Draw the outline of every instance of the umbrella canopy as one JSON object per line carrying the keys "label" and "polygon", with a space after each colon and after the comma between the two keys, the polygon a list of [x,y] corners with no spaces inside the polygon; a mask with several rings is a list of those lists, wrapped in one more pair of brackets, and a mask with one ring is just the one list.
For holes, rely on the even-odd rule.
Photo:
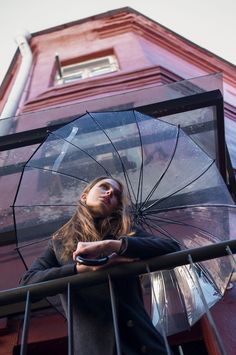
{"label": "umbrella canopy", "polygon": [[[231,238],[236,211],[229,193],[213,159],[179,127],[142,114],[136,111],[121,111],[119,112],[88,113],[48,135],[47,139],[42,143],[24,167],[14,204],[14,210],[17,240],[17,247],[26,265],[29,265],[45,244],[45,240],[71,217],[81,193],[88,182],[99,176],[116,177],[126,185],[131,202],[131,211],[135,224],[160,237],[177,240],[184,249],[202,246]],[[190,268],[185,266],[169,271],[157,272],[152,275],[152,315],[154,324],[158,327],[164,326],[167,335],[181,331],[193,324],[205,312],[194,283]],[[213,305],[223,294],[231,275],[231,266],[226,257],[197,264],[198,275],[209,305]]]}

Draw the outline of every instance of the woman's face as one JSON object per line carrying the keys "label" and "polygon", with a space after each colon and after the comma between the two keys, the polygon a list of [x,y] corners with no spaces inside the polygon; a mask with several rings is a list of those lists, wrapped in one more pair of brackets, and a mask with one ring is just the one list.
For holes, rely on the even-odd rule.
{"label": "woman's face", "polygon": [[92,187],[88,193],[83,193],[81,197],[81,201],[84,202],[89,209],[91,213],[94,217],[107,217],[117,208],[120,203],[121,196],[121,192],[119,184],[115,180],[111,179],[103,179],[98,182]]}

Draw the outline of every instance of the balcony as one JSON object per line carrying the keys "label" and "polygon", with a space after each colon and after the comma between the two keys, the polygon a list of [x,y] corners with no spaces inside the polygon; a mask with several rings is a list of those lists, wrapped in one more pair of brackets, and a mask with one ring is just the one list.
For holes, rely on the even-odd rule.
{"label": "balcony", "polygon": [[[231,254],[236,252],[235,240],[230,240],[223,243],[176,253],[134,264],[110,269],[95,273],[80,275],[25,287],[16,287],[19,278],[25,269],[20,256],[15,251],[15,244],[14,215],[11,207],[13,203],[19,180],[21,176],[22,167],[45,137],[48,129],[52,131],[85,112],[85,108],[94,111],[105,110],[130,109],[134,107],[140,112],[162,119],[167,122],[179,124],[189,136],[205,149],[210,156],[214,159],[226,185],[234,198],[236,195],[235,182],[227,149],[224,139],[223,102],[221,91],[212,80],[213,84],[200,79],[196,81],[185,81],[158,88],[157,87],[129,92],[100,100],[93,100],[21,115],[13,119],[12,133],[0,138],[1,161],[0,180],[1,199],[0,206],[2,216],[0,231],[1,259],[1,290],[0,297],[2,325],[0,332],[3,338],[8,335],[12,344],[12,331],[7,325],[20,328],[13,335],[17,336],[22,333],[21,340],[14,340],[14,345],[8,353],[21,354],[39,354],[54,353],[50,349],[60,348],[60,354],[73,353],[71,333],[71,316],[68,317],[68,331],[64,318],[51,310],[47,301],[39,300],[67,289],[69,294],[74,286],[84,288],[104,282],[108,282],[110,286],[111,303],[113,304],[114,326],[116,330],[117,354],[120,353],[119,338],[113,290],[113,280],[125,275],[139,275],[151,272],[173,268],[190,263],[189,254],[193,260],[192,269],[199,261],[222,257],[229,254],[235,268],[235,262]],[[232,310],[224,313],[224,317],[229,317],[229,328],[227,334],[222,335],[217,323],[218,313],[212,318],[202,299],[206,314],[201,321],[196,323],[191,330],[181,335],[167,337],[167,341],[174,350],[175,354],[193,355],[198,345],[203,347],[206,354],[214,355],[224,354],[233,355],[228,346],[227,337],[233,327],[230,316],[235,308],[235,300],[233,295],[231,299]],[[58,227],[57,220],[37,224],[36,215],[27,219],[28,225],[22,223],[20,226],[26,239],[37,233],[45,237]],[[173,205],[189,201],[187,194],[180,194],[172,198]],[[205,201],[205,190],[195,191],[195,197],[201,202]],[[32,329],[40,325],[45,329],[37,339]],[[38,252],[27,254],[27,265],[31,263]],[[199,276],[197,272],[195,283],[201,296],[201,289],[199,285]],[[25,311],[23,331],[21,331],[21,315],[25,307]],[[211,183],[209,187],[217,196],[218,187]],[[146,308],[150,311],[150,299],[147,295],[145,299]],[[113,157],[106,152],[103,160],[112,161]],[[119,148],[122,152],[126,148],[122,139],[119,143]],[[60,190],[60,181],[57,182],[53,189]],[[94,132],[90,129],[86,133],[86,139]],[[81,160],[81,167],[88,170],[86,165]],[[51,338],[48,333],[47,326],[50,326]],[[131,143],[135,147],[136,141],[131,139]],[[234,295],[234,289],[227,291]],[[197,353],[204,355],[203,349]],[[9,323],[3,323],[7,317]],[[135,168],[132,162],[130,169]],[[111,122],[111,130],[118,127],[113,127]],[[45,184],[41,182],[43,189]]]}
{"label": "balcony", "polygon": [[[232,253],[236,253],[236,239],[213,245],[178,252],[147,260],[119,266],[113,267],[96,272],[91,272],[59,279],[3,291],[0,292],[0,299],[1,309],[12,307],[19,305],[25,304],[25,309],[23,327],[19,344],[15,347],[14,354],[38,354],[37,348],[34,350],[33,344],[29,344],[27,353],[27,340],[31,325],[30,316],[34,314],[32,307],[41,299],[63,292],[67,290],[68,294],[68,308],[67,312],[68,316],[67,326],[68,338],[68,350],[61,350],[60,354],[73,354],[72,317],[72,293],[73,287],[78,287],[82,289],[107,282],[109,285],[113,317],[113,324],[115,333],[117,354],[121,354],[117,313],[116,309],[115,294],[113,286],[113,281],[127,276],[134,275],[148,274],[160,270],[174,268],[183,265],[190,264],[192,269],[195,270],[196,263],[206,260],[222,257],[226,255],[230,257],[234,267],[236,266],[235,259]],[[205,309],[206,315],[204,320],[208,327],[208,344],[205,338],[206,354],[213,354],[211,341],[214,339],[214,345],[218,354],[227,354],[224,342],[221,338],[220,334],[210,310],[208,308],[204,294],[200,285],[200,278],[197,272],[194,270],[195,281],[200,297]],[[176,354],[190,354],[190,352],[184,352],[185,343],[177,343],[174,336],[167,338],[163,327],[162,334],[166,340],[167,354],[171,347]],[[53,342],[41,342],[38,338],[38,349],[44,347],[43,353],[48,353],[47,351],[53,347]],[[40,325],[40,319],[34,319],[34,326],[37,326],[37,321]],[[45,317],[44,322],[50,319],[50,313]],[[52,330],[45,325],[45,333]],[[58,340],[54,339],[54,348]],[[60,341],[65,345],[61,337]],[[194,353],[192,348],[191,354]]]}

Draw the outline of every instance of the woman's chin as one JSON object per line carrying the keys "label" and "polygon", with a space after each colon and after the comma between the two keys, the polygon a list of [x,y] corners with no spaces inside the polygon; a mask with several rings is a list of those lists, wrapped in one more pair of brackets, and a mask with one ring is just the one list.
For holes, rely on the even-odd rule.
{"label": "woman's chin", "polygon": [[103,218],[108,217],[111,213],[108,209],[106,205],[100,205],[97,207],[89,207],[90,212],[93,217],[98,218]]}

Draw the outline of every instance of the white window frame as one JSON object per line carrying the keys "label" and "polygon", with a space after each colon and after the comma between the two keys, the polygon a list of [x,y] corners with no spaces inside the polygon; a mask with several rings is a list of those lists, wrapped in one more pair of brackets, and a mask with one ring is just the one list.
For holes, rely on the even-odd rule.
{"label": "white window frame", "polygon": [[79,80],[85,79],[110,73],[117,71],[119,69],[117,60],[114,54],[113,55],[105,56],[69,65],[61,66],[61,70],[62,76],[57,72],[55,79],[55,84],[58,85],[65,84]]}

